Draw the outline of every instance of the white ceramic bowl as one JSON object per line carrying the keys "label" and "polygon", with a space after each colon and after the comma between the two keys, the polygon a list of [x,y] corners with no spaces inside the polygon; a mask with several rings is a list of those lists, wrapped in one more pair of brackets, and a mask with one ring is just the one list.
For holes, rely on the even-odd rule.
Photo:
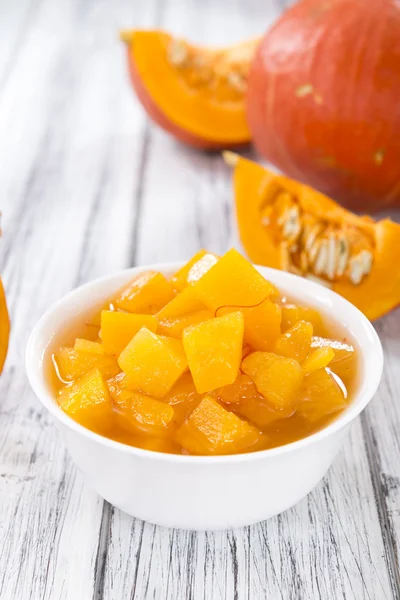
{"label": "white ceramic bowl", "polygon": [[[164,526],[191,529],[221,529],[248,525],[271,517],[289,508],[311,491],[327,471],[339,450],[352,422],[370,401],[377,389],[383,369],[383,354],[379,338],[369,321],[350,303],[330,290],[302,278],[280,271],[263,267],[256,268],[282,291],[327,315],[333,316],[358,344],[361,367],[360,380],[353,400],[347,409],[332,423],[324,429],[308,437],[282,447],[246,454],[211,457],[174,455],[149,451],[118,443],[89,431],[68,417],[59,407],[51,391],[44,367],[46,354],[53,351],[62,332],[68,324],[82,318],[89,308],[99,305],[143,268],[129,269],[89,283],[71,292],[47,311],[34,328],[27,347],[26,363],[29,380],[38,398],[56,420],[72,458],[94,489],[109,502],[133,516]],[[148,267],[169,275],[183,265],[167,263]]]}

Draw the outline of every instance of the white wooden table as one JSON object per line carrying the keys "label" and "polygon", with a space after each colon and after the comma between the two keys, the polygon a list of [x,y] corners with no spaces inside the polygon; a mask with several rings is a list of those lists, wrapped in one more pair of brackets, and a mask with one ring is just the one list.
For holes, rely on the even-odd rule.
{"label": "white wooden table", "polygon": [[218,155],[200,153],[179,145],[149,123],[128,86],[124,52],[115,34],[120,27],[166,27],[199,41],[226,42],[261,32],[283,8],[282,0],[0,0],[0,205],[4,214],[0,269],[5,281],[13,325],[10,351],[4,375],[0,378],[0,596],[2,600],[198,599],[383,600],[400,598],[400,413],[398,393],[400,382],[400,312],[391,314],[376,325],[385,347],[386,367],[380,391],[370,407],[355,424],[350,438],[325,480],[296,507],[267,522],[244,529],[217,533],[198,533],[167,530],[134,519],[113,508],[89,488],[74,467],[48,415],[44,413],[30,389],[24,372],[24,353],[27,337],[36,320],[51,304],[75,286],[96,277],[135,264],[187,258],[202,246],[219,253],[237,242],[233,220],[230,174]]}

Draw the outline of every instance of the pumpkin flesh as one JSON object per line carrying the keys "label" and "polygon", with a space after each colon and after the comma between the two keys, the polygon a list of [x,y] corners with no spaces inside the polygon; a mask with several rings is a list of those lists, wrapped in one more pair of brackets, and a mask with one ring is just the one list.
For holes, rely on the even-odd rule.
{"label": "pumpkin flesh", "polygon": [[127,44],[129,69],[132,83],[138,98],[149,115],[155,122],[172,135],[187,144],[202,148],[216,148],[240,145],[249,142],[250,136],[245,116],[244,97],[247,86],[247,72],[258,40],[250,40],[225,49],[217,50],[196,47],[165,32],[157,30],[122,32],[121,37]]}
{"label": "pumpkin flesh", "polygon": [[[289,271],[323,283],[352,302],[371,320],[378,318],[398,305],[400,301],[400,274],[394,266],[400,262],[400,226],[389,219],[384,219],[376,222],[368,217],[360,217],[342,208],[329,198],[307,186],[284,176],[277,175],[250,161],[228,153],[227,160],[235,163],[234,182],[236,211],[241,241],[251,260],[255,263]],[[311,229],[317,227],[318,233],[308,249],[307,244]],[[340,253],[343,239],[346,250],[343,257]],[[290,221],[292,207],[298,218]]]}

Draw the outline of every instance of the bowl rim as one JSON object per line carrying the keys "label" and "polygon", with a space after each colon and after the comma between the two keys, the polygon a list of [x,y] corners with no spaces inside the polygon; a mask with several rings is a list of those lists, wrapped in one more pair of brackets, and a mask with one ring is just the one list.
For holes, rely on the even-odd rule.
{"label": "bowl rim", "polygon": [[[253,460],[260,460],[295,451],[318,442],[345,428],[362,412],[375,395],[382,376],[384,359],[382,346],[378,335],[371,323],[360,310],[343,297],[328,288],[300,276],[262,265],[253,265],[268,278],[268,273],[272,274],[272,282],[279,286],[289,288],[291,283],[299,280],[317,296],[325,296],[344,310],[350,311],[366,331],[366,338],[370,338],[369,344],[375,355],[365,371],[365,380],[360,384],[348,408],[324,428],[308,436],[287,444],[267,449],[236,454],[222,455],[182,455],[144,449],[113,440],[96,433],[79,424],[66,414],[57,403],[47,383],[44,373],[44,355],[54,336],[50,337],[45,344],[40,343],[41,332],[50,318],[62,307],[69,304],[77,295],[90,292],[92,288],[110,281],[111,287],[115,281],[124,276],[133,275],[146,270],[155,270],[163,272],[173,272],[185,265],[184,261],[176,261],[127,268],[92,280],[73,289],[49,307],[35,325],[28,339],[25,356],[25,363],[28,379],[36,396],[53,417],[73,431],[101,445],[146,459],[186,464],[197,463],[209,465],[224,463],[228,464]],[[365,356],[365,344],[358,344],[358,350]],[[115,286],[115,291],[122,286]],[[274,278],[282,280],[276,282]],[[38,347],[40,350],[38,359]]]}

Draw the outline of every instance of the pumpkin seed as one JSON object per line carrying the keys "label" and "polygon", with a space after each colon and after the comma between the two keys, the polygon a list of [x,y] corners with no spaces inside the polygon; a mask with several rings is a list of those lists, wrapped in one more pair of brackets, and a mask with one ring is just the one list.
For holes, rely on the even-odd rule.
{"label": "pumpkin seed", "polygon": [[178,67],[182,67],[186,63],[188,56],[188,49],[184,41],[179,39],[173,39],[170,43],[168,49],[168,58],[171,64]]}
{"label": "pumpkin seed", "polygon": [[244,93],[246,89],[246,83],[244,77],[239,73],[235,71],[230,71],[227,76],[227,80],[230,86],[234,88],[237,92]]}
{"label": "pumpkin seed", "polygon": [[305,244],[305,249],[308,253],[310,251],[318,235],[321,231],[321,227],[322,228],[320,224],[316,224],[311,230],[307,236]]}
{"label": "pumpkin seed", "polygon": [[320,244],[319,250],[314,264],[314,271],[316,275],[320,275],[327,272],[328,264],[328,240],[323,239]]}
{"label": "pumpkin seed", "polygon": [[283,228],[282,232],[284,237],[288,239],[295,240],[301,232],[301,225],[300,220],[299,209],[297,205],[295,205],[285,211],[284,215]]}
{"label": "pumpkin seed", "polygon": [[346,269],[348,261],[349,255],[349,245],[345,237],[342,236],[338,238],[337,250],[336,271],[336,277],[341,277],[344,273]]}
{"label": "pumpkin seed", "polygon": [[333,233],[331,233],[328,240],[327,245],[328,250],[327,253],[327,263],[326,274],[329,280],[333,280],[335,278],[336,258],[336,248],[337,242],[336,238]]}

